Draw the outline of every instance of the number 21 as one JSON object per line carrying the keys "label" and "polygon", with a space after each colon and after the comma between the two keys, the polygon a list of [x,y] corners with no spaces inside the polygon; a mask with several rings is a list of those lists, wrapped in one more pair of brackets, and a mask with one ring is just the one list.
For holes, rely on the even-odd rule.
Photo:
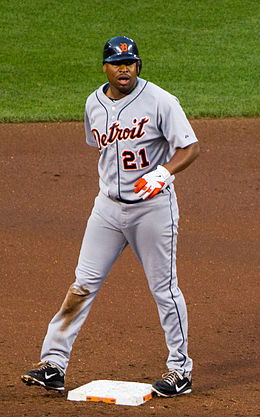
{"label": "number 21", "polygon": [[[123,159],[122,159],[124,170],[136,170],[138,169],[137,160],[137,156],[135,152],[126,150],[121,153]],[[138,156],[139,156],[141,161],[140,166],[142,168],[148,167],[151,163],[148,161],[145,148],[141,148],[138,152]]]}

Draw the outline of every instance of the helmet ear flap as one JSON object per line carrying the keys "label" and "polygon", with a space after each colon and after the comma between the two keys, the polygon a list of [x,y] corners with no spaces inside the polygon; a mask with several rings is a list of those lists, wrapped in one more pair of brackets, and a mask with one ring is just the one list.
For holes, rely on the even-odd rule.
{"label": "helmet ear flap", "polygon": [[142,62],[140,58],[137,62],[137,75],[139,76],[140,73],[142,68]]}

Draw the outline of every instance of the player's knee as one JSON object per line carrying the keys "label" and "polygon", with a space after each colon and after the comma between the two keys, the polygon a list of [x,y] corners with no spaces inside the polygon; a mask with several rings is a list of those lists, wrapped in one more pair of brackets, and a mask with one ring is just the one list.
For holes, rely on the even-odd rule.
{"label": "player's knee", "polygon": [[82,286],[75,285],[75,283],[73,283],[70,287],[68,292],[71,292],[71,294],[83,297],[86,296],[88,296],[90,293],[90,291]]}
{"label": "player's knee", "polygon": [[152,292],[153,297],[157,305],[160,305],[164,303],[165,302],[165,298],[162,293],[156,292]]}
{"label": "player's knee", "polygon": [[80,304],[84,301],[85,297],[89,295],[90,294],[89,290],[88,290],[81,286],[76,286],[74,282],[69,288],[64,301],[62,311],[65,311],[73,309],[75,305]]}
{"label": "player's knee", "polygon": [[100,266],[99,270],[93,271],[91,271],[83,265],[78,265],[75,271],[76,281],[76,283],[78,287],[87,288],[91,294],[95,293],[99,290],[103,283],[107,275],[107,269],[106,271],[105,267],[103,271],[102,266]]}
{"label": "player's knee", "polygon": [[74,287],[74,284],[72,284],[69,289],[67,293],[60,312],[62,316],[64,321],[63,322],[62,330],[66,330],[64,329],[69,325],[79,312],[81,309],[87,296],[88,296],[90,292],[82,287]]}
{"label": "player's knee", "polygon": [[162,284],[159,279],[158,281],[155,280],[149,282],[149,287],[151,292],[154,297],[158,296],[159,298],[160,294],[163,294],[165,290],[164,286],[162,286]]}
{"label": "player's knee", "polygon": [[169,288],[169,283],[166,284],[168,285],[163,285],[159,283],[155,283],[154,285],[150,285],[149,287],[153,297],[157,304],[162,304],[167,303],[168,299],[171,303],[176,294],[177,297],[176,290],[178,293],[179,289],[174,287]]}

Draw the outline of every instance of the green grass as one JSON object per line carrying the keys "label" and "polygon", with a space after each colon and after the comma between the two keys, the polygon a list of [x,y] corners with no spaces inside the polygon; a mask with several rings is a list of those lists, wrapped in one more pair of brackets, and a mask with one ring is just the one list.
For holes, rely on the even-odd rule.
{"label": "green grass", "polygon": [[103,0],[65,0],[61,1],[47,0],[0,0],[1,13],[0,92],[0,122],[83,120],[85,98],[106,79],[102,71],[102,52],[104,44],[110,37],[122,34],[133,38],[137,43],[143,63],[142,77],[156,83],[178,97],[188,117],[202,117],[259,116],[260,104],[259,83],[259,28],[260,8],[258,0],[164,0],[160,2],[152,0],[133,1]]}

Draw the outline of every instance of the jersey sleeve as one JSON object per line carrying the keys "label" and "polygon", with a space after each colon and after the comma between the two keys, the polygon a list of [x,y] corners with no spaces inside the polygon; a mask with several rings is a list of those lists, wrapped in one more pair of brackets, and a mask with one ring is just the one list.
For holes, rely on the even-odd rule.
{"label": "jersey sleeve", "polygon": [[98,147],[98,145],[94,136],[91,130],[88,113],[87,108],[88,108],[87,103],[88,105],[88,101],[86,102],[85,111],[84,121],[86,140],[87,144],[94,147]]}
{"label": "jersey sleeve", "polygon": [[171,150],[171,153],[174,154],[177,148],[184,148],[198,141],[194,132],[177,98],[171,94],[167,94],[169,98],[161,100],[159,108],[159,118],[160,128],[164,136],[168,142]]}

